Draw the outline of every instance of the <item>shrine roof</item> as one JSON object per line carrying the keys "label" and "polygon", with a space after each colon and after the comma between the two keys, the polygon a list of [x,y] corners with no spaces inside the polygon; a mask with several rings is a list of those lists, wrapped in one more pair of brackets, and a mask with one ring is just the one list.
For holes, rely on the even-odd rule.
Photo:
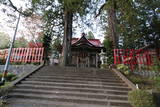
{"label": "shrine roof", "polygon": [[[84,36],[80,37],[82,38],[72,38],[72,45],[74,45],[78,43],[78,42],[81,43],[82,43],[82,39],[85,39],[85,41],[86,39],[85,44],[89,44],[96,47],[103,47],[102,44],[99,39],[88,39]],[[84,40],[83,43],[84,45]]]}

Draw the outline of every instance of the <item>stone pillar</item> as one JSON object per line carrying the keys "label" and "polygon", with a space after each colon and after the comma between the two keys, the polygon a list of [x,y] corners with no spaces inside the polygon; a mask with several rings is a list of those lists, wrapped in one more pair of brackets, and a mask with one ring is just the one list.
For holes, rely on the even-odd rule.
{"label": "stone pillar", "polygon": [[102,55],[101,59],[101,63],[103,66],[104,62],[104,57]]}
{"label": "stone pillar", "polygon": [[102,49],[101,52],[99,55],[100,55],[101,64],[102,66],[105,62],[104,63],[105,56],[105,54]]}
{"label": "stone pillar", "polygon": [[96,53],[96,68],[98,68],[98,55]]}

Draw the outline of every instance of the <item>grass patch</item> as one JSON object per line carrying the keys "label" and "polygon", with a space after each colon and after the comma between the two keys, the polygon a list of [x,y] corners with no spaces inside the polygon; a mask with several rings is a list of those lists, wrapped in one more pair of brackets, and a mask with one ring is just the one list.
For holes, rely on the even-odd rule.
{"label": "grass patch", "polygon": [[[6,82],[10,82],[13,81],[18,78],[18,76],[12,73],[7,73],[6,80]],[[2,77],[2,73],[0,73],[0,80]]]}
{"label": "grass patch", "polygon": [[[10,73],[8,73],[6,77],[6,81],[4,85],[2,86],[0,86],[0,97],[5,96],[8,94],[8,93],[12,88],[11,82],[15,80],[16,78],[17,80],[17,75]],[[0,107],[5,107],[5,101],[6,103],[5,99],[1,98],[3,99],[0,99]],[[2,74],[0,74],[0,80],[2,78]]]}
{"label": "grass patch", "polygon": [[[2,86],[0,86],[0,97],[5,96],[8,94],[8,93],[12,88],[11,82],[15,80],[16,78],[17,80],[17,75],[16,75],[12,73],[8,73],[5,79],[6,79],[6,81],[4,85]],[[1,99],[0,100],[0,107],[5,107],[6,105],[5,106],[6,100],[7,99],[3,98]],[[0,75],[0,80],[2,77],[2,72]]]}
{"label": "grass patch", "polygon": [[[10,82],[6,82],[5,85],[1,86],[0,87],[0,97],[5,96],[6,96],[11,89],[12,89],[12,84],[11,86]],[[4,98],[0,99],[0,107],[6,107],[6,99],[2,99]]]}
{"label": "grass patch", "polygon": [[8,93],[9,89],[11,89],[12,86],[11,86],[10,82],[6,82],[5,85],[1,86],[0,87],[0,96],[2,96]]}
{"label": "grass patch", "polygon": [[[10,83],[19,77],[16,77],[18,76],[12,73],[8,73],[5,79],[6,79],[5,84],[1,86],[0,87],[0,96],[2,96],[6,94],[11,87],[11,84]],[[2,72],[0,75],[0,80],[2,77]]]}

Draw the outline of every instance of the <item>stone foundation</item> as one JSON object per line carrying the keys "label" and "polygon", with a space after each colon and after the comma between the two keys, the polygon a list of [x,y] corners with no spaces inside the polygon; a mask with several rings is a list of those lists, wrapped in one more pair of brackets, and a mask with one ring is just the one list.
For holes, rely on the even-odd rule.
{"label": "stone foundation", "polygon": [[[31,71],[38,67],[40,65],[10,65],[8,70],[10,74],[11,73],[18,75],[21,75],[22,73]],[[0,65],[0,73],[2,73],[4,68],[4,65]]]}

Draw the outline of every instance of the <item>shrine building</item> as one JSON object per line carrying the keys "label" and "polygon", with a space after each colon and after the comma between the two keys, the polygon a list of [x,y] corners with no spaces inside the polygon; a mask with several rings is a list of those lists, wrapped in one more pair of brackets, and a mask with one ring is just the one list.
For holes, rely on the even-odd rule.
{"label": "shrine building", "polygon": [[103,45],[102,44],[99,39],[87,39],[84,33],[83,33],[81,37],[82,38],[72,38],[71,49],[71,55],[72,59],[71,64],[72,66],[83,67],[99,67],[101,63],[100,58],[100,54],[104,49]]}

